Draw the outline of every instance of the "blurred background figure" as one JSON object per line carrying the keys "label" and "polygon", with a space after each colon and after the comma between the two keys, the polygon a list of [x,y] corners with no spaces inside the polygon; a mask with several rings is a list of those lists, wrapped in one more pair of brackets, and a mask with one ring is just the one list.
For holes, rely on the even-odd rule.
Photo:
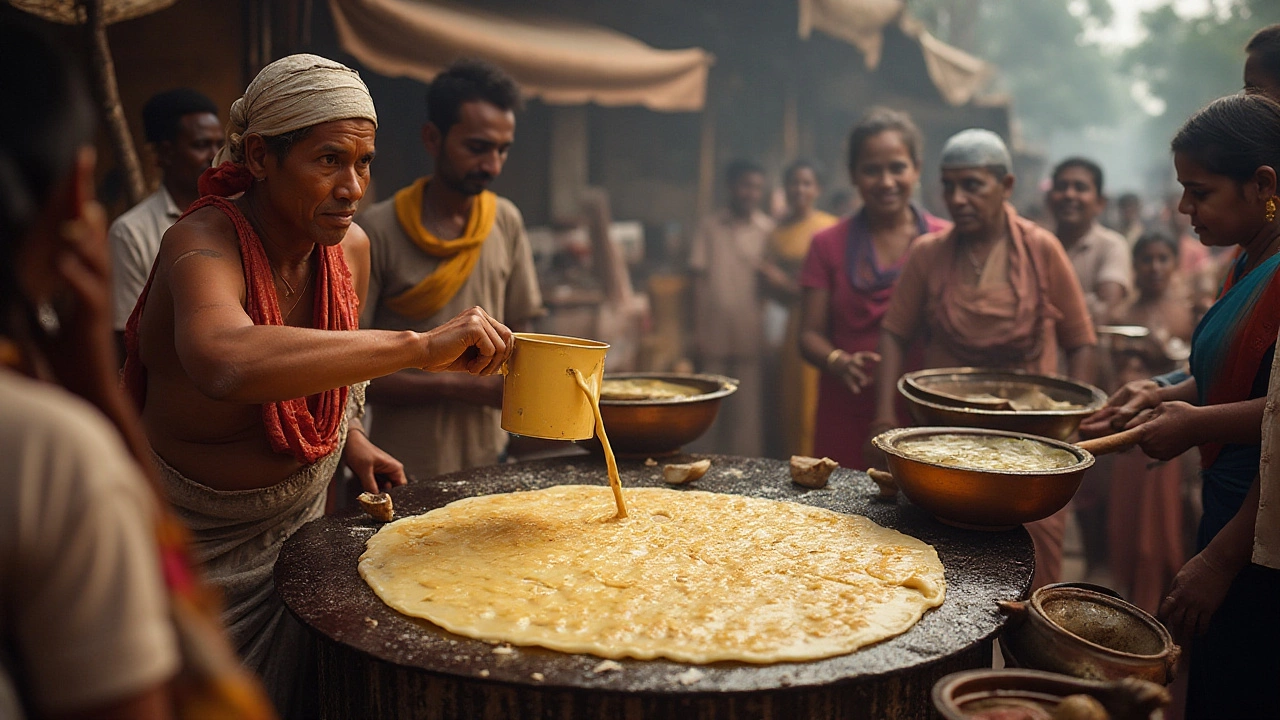
{"label": "blurred background figure", "polygon": [[1062,161],[1054,168],[1051,187],[1047,194],[1047,205],[1054,219],[1054,232],[1066,250],[1082,289],[1095,326],[1110,323],[1121,305],[1131,297],[1132,285],[1129,245],[1122,234],[1104,227],[1098,220],[1107,205],[1103,191],[1104,176],[1100,165],[1086,158],[1072,157]]}
{"label": "blurred background figure", "polygon": [[[1163,594],[1186,559],[1183,541],[1184,465],[1181,458],[1166,463],[1155,463],[1136,447],[1117,455],[1110,476],[1107,531],[1111,576],[1120,592],[1133,603],[1154,614],[1158,611]],[[1118,383],[1124,384],[1185,368],[1194,324],[1190,304],[1175,292],[1179,245],[1169,236],[1158,232],[1142,235],[1132,250],[1137,296],[1121,311],[1120,323],[1149,329],[1150,335],[1140,338],[1112,337],[1110,348]]]}
{"label": "blurred background figure", "polygon": [[[1076,156],[1062,160],[1054,167],[1045,203],[1053,217],[1053,230],[1065,249],[1085,298],[1094,327],[1115,323],[1122,304],[1132,300],[1131,248],[1123,235],[1102,225],[1099,219],[1106,208],[1103,170],[1097,163],[1087,158]],[[1080,528],[1086,557],[1092,569],[1105,564],[1107,553],[1106,512],[1108,487],[1112,458],[1105,456],[1098,459],[1094,470],[1086,474],[1071,506]],[[1113,387],[1111,358],[1099,354],[1094,372],[1095,383],[1109,389]]]}
{"label": "blurred background figure", "polygon": [[199,196],[197,185],[200,175],[208,168],[224,141],[224,132],[219,121],[217,104],[201,93],[188,88],[179,88],[157,94],[148,100],[142,111],[145,134],[162,174],[158,189],[150,196],[117,218],[111,225],[109,234],[113,267],[112,283],[113,287],[114,327],[122,351],[125,325],[147,281],[164,233]]}
{"label": "blurred background figure", "polygon": [[1145,226],[1142,215],[1143,211],[1141,198],[1137,194],[1130,192],[1121,195],[1117,200],[1118,212],[1118,230],[1125,238],[1131,247],[1145,231]]}
{"label": "blurred background figure", "polygon": [[[459,313],[477,305],[516,331],[531,331],[533,321],[545,311],[522,214],[512,201],[488,189],[500,177],[515,139],[516,112],[523,108],[519,88],[503,70],[485,61],[460,60],[439,73],[427,91],[427,119],[421,130],[421,140],[432,161],[432,174],[421,177],[360,215],[360,225],[369,234],[371,263],[368,298],[360,323],[363,328],[426,331],[444,324]],[[507,443],[507,434],[500,429],[503,377],[448,373],[431,373],[413,369],[378,378],[369,385],[370,439],[405,464],[405,472],[420,479],[497,462]]]}
{"label": "blurred background figure", "polygon": [[[864,444],[873,432],[872,422],[876,412],[876,392],[868,383],[875,361],[881,323],[912,244],[922,234],[946,230],[950,225],[911,203],[919,182],[923,140],[920,132],[906,113],[877,107],[864,116],[849,134],[847,170],[862,202],[861,210],[814,236],[800,276],[802,290],[799,348],[805,359],[821,372],[815,421],[813,454],[833,458],[846,467],[867,468]],[[903,412],[895,417],[894,425],[906,418]]]}
{"label": "blurred background figure", "polygon": [[775,224],[760,208],[766,192],[765,172],[757,163],[740,159],[727,165],[725,177],[729,197],[727,206],[702,219],[693,238],[688,265],[693,275],[693,342],[698,371],[726,375],[740,380],[739,390],[726,400],[709,432],[691,447],[697,450],[756,457],[763,454],[764,363],[763,296],[760,290],[759,271]]}
{"label": "blurred background figure", "polygon": [[775,376],[769,384],[769,404],[775,411],[768,414],[775,421],[766,429],[770,454],[775,456],[812,455],[815,417],[818,393],[818,370],[802,359],[799,346],[801,289],[799,274],[815,234],[835,224],[838,218],[814,207],[822,190],[816,167],[810,161],[802,160],[793,163],[785,170],[783,180],[788,211],[770,238],[765,258],[761,265],[761,277],[767,298],[786,309],[785,333],[778,351]]}

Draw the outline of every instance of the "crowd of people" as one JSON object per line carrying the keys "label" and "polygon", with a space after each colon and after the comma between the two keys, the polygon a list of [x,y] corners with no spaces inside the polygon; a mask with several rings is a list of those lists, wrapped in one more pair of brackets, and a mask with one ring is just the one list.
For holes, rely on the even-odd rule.
{"label": "crowd of people", "polygon": [[[1067,516],[1076,514],[1090,561],[1104,566],[1120,592],[1164,620],[1191,652],[1187,717],[1266,717],[1275,711],[1280,664],[1266,656],[1280,625],[1266,603],[1277,591],[1280,512],[1259,497],[1259,476],[1275,477],[1264,441],[1280,385],[1272,370],[1280,318],[1280,294],[1276,172],[1280,167],[1280,25],[1259,30],[1247,47],[1243,94],[1221,98],[1187,120],[1170,144],[1180,192],[1158,213],[1147,217],[1137,194],[1121,195],[1111,229],[1102,222],[1108,203],[1101,164],[1087,157],[1069,157],[1054,165],[1036,222],[1021,216],[1010,202],[1016,179],[1010,151],[998,135],[984,129],[966,129],[947,140],[940,153],[942,196],[949,219],[939,219],[916,205],[923,141],[910,117],[893,109],[872,108],[849,135],[847,169],[861,207],[839,219],[813,209],[817,178],[811,163],[794,163],[781,177],[788,205],[777,223],[759,209],[768,182],[760,167],[740,160],[726,174],[730,205],[698,226],[690,265],[698,277],[694,302],[694,353],[701,369],[746,377],[716,428],[720,452],[825,455],[851,468],[883,465],[869,441],[876,434],[909,422],[895,386],[903,372],[925,368],[972,366],[1067,376],[1112,392],[1105,408],[1081,424],[1082,436],[1096,436],[1142,425],[1141,447],[1098,462],[1069,508],[1027,527],[1037,548],[1034,588],[1061,580]],[[762,340],[761,320],[767,302],[782,302],[792,313],[788,334],[776,351]],[[1192,554],[1183,544],[1187,514],[1200,514]],[[1189,479],[1181,461],[1198,454],[1201,470]],[[1187,504],[1188,485],[1201,491]],[[808,367],[796,367],[796,350]]]}
{"label": "crowd of people", "polygon": [[[142,111],[162,177],[156,193],[109,225],[94,195],[93,114],[81,72],[39,27],[4,9],[0,55],[10,69],[38,64],[44,73],[4,72],[2,87],[24,107],[0,120],[0,452],[0,488],[12,501],[0,507],[0,717],[307,717],[314,714],[306,634],[276,597],[271,572],[283,541],[333,502],[334,475],[345,465],[366,491],[499,461],[505,446],[495,411],[514,330],[530,329],[545,310],[520,210],[489,190],[514,143],[520,91],[500,69],[481,61],[458,61],[431,82],[422,137],[434,171],[365,209],[379,116],[357,72],[316,55],[290,55],[263,68],[221,123],[217,106],[192,89],[160,93]],[[1187,717],[1268,717],[1278,704],[1280,621],[1268,604],[1280,586],[1280,467],[1271,463],[1280,374],[1274,346],[1280,326],[1280,25],[1261,30],[1246,48],[1245,93],[1216,100],[1187,120],[1170,144],[1181,194],[1162,217],[1146,217],[1136,196],[1122,196],[1114,230],[1101,223],[1107,203],[1101,165],[1078,156],[1055,165],[1045,199],[1051,227],[1024,218],[1010,202],[1017,179],[1006,142],[987,129],[967,129],[946,140],[939,157],[945,220],[917,205],[924,139],[907,113],[880,107],[867,112],[850,133],[846,166],[860,205],[840,218],[817,209],[822,179],[815,163],[795,162],[780,177],[786,208],[775,217],[761,210],[769,183],[761,166],[741,160],[727,167],[728,206],[701,221],[691,243],[693,355],[699,369],[739,378],[740,387],[705,440],[715,450],[743,455],[825,455],[856,469],[881,463],[868,439],[907,422],[894,385],[910,369],[967,365],[1064,375],[1111,390],[1107,406],[1080,426],[1085,436],[1143,427],[1141,446],[1092,473],[1074,508],[1123,593],[1159,615],[1191,650]],[[1036,547],[1036,587],[1060,579],[1068,510],[1028,526]],[[1184,476],[1176,460],[1198,447],[1202,515],[1192,554],[1182,544]]]}

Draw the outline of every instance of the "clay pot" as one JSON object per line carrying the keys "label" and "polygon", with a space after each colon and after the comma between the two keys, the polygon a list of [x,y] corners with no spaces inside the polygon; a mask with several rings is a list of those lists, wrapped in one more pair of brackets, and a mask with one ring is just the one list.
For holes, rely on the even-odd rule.
{"label": "clay pot", "polygon": [[1111,720],[1149,720],[1153,713],[1171,703],[1171,696],[1165,688],[1142,680],[1130,679],[1107,681],[1084,680],[1035,670],[975,670],[950,674],[933,686],[932,701],[939,714],[946,720],[965,720],[982,705],[997,702],[1033,703],[1048,711],[1069,695],[1088,695],[1101,702]]}
{"label": "clay pot", "polygon": [[1146,612],[1116,597],[1083,587],[1067,585],[1051,585],[1037,590],[1027,602],[1000,602],[1001,610],[1011,617],[1001,638],[1002,650],[1008,665],[1065,674],[1083,679],[1102,680],[1137,678],[1161,684],[1172,682],[1180,651],[1165,627]]}

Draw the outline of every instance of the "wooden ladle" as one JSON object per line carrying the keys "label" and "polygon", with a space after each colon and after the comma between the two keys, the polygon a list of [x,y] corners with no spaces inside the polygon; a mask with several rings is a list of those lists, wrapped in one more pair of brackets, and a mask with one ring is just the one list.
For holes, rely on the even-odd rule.
{"label": "wooden ladle", "polygon": [[1104,455],[1128,449],[1140,443],[1146,434],[1145,425],[1140,425],[1133,428],[1109,435],[1097,438],[1080,441],[1076,445],[1096,456]]}

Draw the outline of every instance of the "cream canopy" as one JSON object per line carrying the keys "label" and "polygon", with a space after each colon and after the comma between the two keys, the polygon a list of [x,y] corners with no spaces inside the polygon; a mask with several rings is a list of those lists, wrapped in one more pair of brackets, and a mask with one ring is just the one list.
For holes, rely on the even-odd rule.
{"label": "cream canopy", "polygon": [[[87,20],[87,12],[86,3],[81,0],[7,0],[10,4],[17,8],[38,16],[46,20],[63,24],[84,24]],[[142,16],[165,8],[173,4],[176,0],[111,0],[103,3],[103,21],[108,25]]]}
{"label": "cream canopy", "polygon": [[921,23],[906,12],[904,0],[799,0],[799,37],[806,39],[816,30],[854,45],[862,52],[868,69],[875,69],[879,63],[883,47],[883,29],[895,22],[903,33],[919,43],[930,79],[946,102],[954,106],[966,105],[984,88],[995,71],[990,64],[932,36]]}
{"label": "cream canopy", "polygon": [[501,14],[447,2],[416,0],[329,0],[341,46],[369,68],[383,75],[409,77],[427,82],[457,57],[478,57],[495,62],[512,75],[527,95],[539,97],[549,104],[570,105],[593,102],[605,106],[640,105],[656,111],[699,111],[705,103],[707,75],[714,58],[702,49],[660,50],[613,30],[567,19],[536,15]]}

